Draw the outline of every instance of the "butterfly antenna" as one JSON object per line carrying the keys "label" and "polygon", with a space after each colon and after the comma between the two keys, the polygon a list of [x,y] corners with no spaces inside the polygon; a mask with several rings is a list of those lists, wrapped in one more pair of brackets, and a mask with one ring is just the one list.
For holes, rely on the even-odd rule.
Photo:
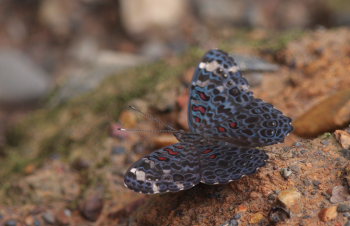
{"label": "butterfly antenna", "polygon": [[146,118],[151,120],[159,124],[160,125],[166,126],[167,130],[157,130],[160,131],[173,131],[171,132],[177,131],[176,129],[160,120],[161,119],[156,118],[149,114],[143,112],[136,108],[136,107],[129,105],[128,108],[136,112],[141,114],[142,115]]}
{"label": "butterfly antenna", "polygon": [[145,133],[173,133],[177,131],[175,130],[150,130],[134,129],[130,129],[120,128],[115,129],[118,131],[126,132],[130,132]]}

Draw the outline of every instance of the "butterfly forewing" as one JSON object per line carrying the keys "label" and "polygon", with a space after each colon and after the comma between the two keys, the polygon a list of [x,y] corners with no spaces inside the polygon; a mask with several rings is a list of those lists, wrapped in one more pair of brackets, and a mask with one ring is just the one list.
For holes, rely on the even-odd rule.
{"label": "butterfly forewing", "polygon": [[223,51],[217,50],[211,50],[206,54],[197,68],[192,83],[190,95],[188,119],[190,128],[192,132],[204,134],[209,137],[220,137],[231,138],[232,143],[237,145],[251,147],[271,145],[283,141],[285,136],[292,131],[291,120],[276,109],[272,105],[254,97],[249,88],[247,80],[241,74],[233,58]]}

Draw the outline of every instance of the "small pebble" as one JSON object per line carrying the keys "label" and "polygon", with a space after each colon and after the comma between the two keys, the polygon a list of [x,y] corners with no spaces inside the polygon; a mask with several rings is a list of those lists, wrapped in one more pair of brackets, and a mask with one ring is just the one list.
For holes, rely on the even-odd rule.
{"label": "small pebble", "polygon": [[305,186],[310,186],[311,184],[310,180],[306,179],[304,179],[303,182]]}
{"label": "small pebble", "polygon": [[126,110],[121,113],[119,119],[120,123],[122,124],[124,128],[134,128],[137,124],[137,119],[136,112],[131,110]]}
{"label": "small pebble", "polygon": [[300,142],[296,142],[295,141],[294,146],[298,147],[302,146],[302,143]]}
{"label": "small pebble", "polygon": [[280,222],[284,221],[288,218],[290,218],[290,211],[278,205],[272,207],[269,213],[269,221],[274,225]]}
{"label": "small pebble", "polygon": [[158,148],[166,146],[171,145],[178,142],[177,138],[171,134],[161,134],[161,135],[154,137],[152,140],[153,145]]}
{"label": "small pebble", "polygon": [[340,203],[346,201],[350,199],[350,194],[349,196],[348,188],[344,186],[336,186],[332,188],[331,193],[330,202],[333,203]]}
{"label": "small pebble", "polygon": [[310,151],[306,149],[304,149],[299,152],[302,154],[304,154]]}
{"label": "small pebble", "polygon": [[17,221],[13,219],[9,220],[5,222],[5,226],[16,226],[17,225]]}
{"label": "small pebble", "polygon": [[301,170],[299,166],[297,165],[291,165],[293,166],[289,166],[290,171],[291,170],[296,174],[300,174]]}
{"label": "small pebble", "polygon": [[239,213],[235,215],[234,218],[235,219],[237,220],[241,218],[241,213],[240,215]]}
{"label": "small pebble", "polygon": [[296,204],[301,197],[301,195],[297,190],[293,189],[290,189],[282,191],[278,194],[278,200],[288,208],[290,208],[295,204]]}
{"label": "small pebble", "polygon": [[339,204],[337,208],[337,211],[340,212],[349,212],[350,210],[350,206],[345,204]]}
{"label": "small pebble", "polygon": [[55,219],[54,215],[50,212],[46,212],[43,214],[43,218],[45,222],[49,224],[53,224],[55,223]]}
{"label": "small pebble", "polygon": [[344,149],[350,149],[350,133],[346,131],[340,130],[336,130],[335,133],[334,133],[337,140]]}
{"label": "small pebble", "polygon": [[85,200],[83,200],[79,207],[79,209],[81,213],[87,220],[92,221],[96,221],[100,215],[102,211],[104,205],[104,201],[101,194],[98,192],[94,192],[96,193],[90,194],[91,195],[85,197]]}
{"label": "small pebble", "polygon": [[238,226],[239,225],[237,221],[234,219],[232,219],[228,221],[221,225],[222,226]]}
{"label": "small pebble", "polygon": [[41,226],[41,223],[39,219],[35,219],[34,226]]}
{"label": "small pebble", "polygon": [[252,215],[249,221],[249,223],[254,224],[256,224],[262,221],[263,219],[264,221],[264,217],[262,213],[256,213]]}
{"label": "small pebble", "polygon": [[72,215],[72,214],[71,210],[67,209],[65,209],[64,212],[65,215],[69,217],[73,216]]}
{"label": "small pebble", "polygon": [[56,219],[58,224],[61,225],[69,225],[70,220],[70,216],[67,215],[65,210],[61,210],[57,212],[56,215]]}
{"label": "small pebble", "polygon": [[321,182],[317,180],[313,180],[312,183],[314,186],[318,188],[321,183]]}
{"label": "small pebble", "polygon": [[335,219],[337,216],[337,207],[335,206],[330,206],[332,207],[325,208],[320,211],[318,215],[321,221],[325,222]]}
{"label": "small pebble", "polygon": [[349,160],[350,160],[350,150],[348,149],[343,149],[342,151],[341,149],[341,153],[343,156],[344,157]]}
{"label": "small pebble", "polygon": [[32,216],[27,216],[24,221],[26,225],[29,225],[27,226],[32,225],[33,225],[35,221],[34,217]]}
{"label": "small pebble", "polygon": [[287,168],[282,168],[281,170],[281,174],[284,179],[288,179],[292,174],[292,170],[291,170]]}
{"label": "small pebble", "polygon": [[275,201],[277,197],[277,195],[273,193],[272,193],[268,195],[268,200],[271,201]]}
{"label": "small pebble", "polygon": [[329,140],[323,140],[322,139],[321,144],[326,145],[330,144],[329,143]]}
{"label": "small pebble", "polygon": [[238,226],[238,224],[237,220],[233,219],[232,218],[229,222],[228,226]]}
{"label": "small pebble", "polygon": [[[345,212],[344,211],[343,216],[349,218],[350,217],[350,213],[349,212]],[[339,212],[339,211],[338,210],[338,212]]]}
{"label": "small pebble", "polygon": [[77,170],[80,171],[88,169],[91,165],[91,163],[87,160],[82,158],[79,158],[75,159],[72,163],[72,167]]}
{"label": "small pebble", "polygon": [[117,155],[124,154],[126,152],[124,147],[122,146],[113,146],[112,149],[111,154],[113,155]]}

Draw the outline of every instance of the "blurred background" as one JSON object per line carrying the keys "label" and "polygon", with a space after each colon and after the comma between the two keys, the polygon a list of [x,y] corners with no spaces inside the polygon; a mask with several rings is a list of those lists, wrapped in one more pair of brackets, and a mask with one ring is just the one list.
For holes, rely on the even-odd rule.
{"label": "blurred background", "polygon": [[350,24],[350,4],[345,0],[332,1],[328,0],[264,0],[260,1],[222,0],[214,1],[204,0],[178,1],[164,0],[1,0],[0,5],[0,100],[3,109],[14,111],[13,106],[33,108],[35,101],[45,99],[55,87],[63,82],[67,84],[61,91],[56,101],[59,102],[93,88],[109,74],[118,70],[152,61],[174,54],[180,53],[192,46],[198,46],[204,49],[217,46],[223,38],[235,35],[235,30],[245,30],[268,31],[345,26]]}
{"label": "blurred background", "polygon": [[[257,55],[275,63],[265,71],[276,71],[277,63],[284,63],[287,69],[297,68],[311,78],[316,80],[313,68],[307,68],[308,64],[317,57],[322,55],[329,60],[333,57],[322,48],[331,47],[336,56],[350,56],[346,44],[349,39],[350,7],[348,0],[157,0],[0,0],[0,159],[10,165],[0,165],[0,177],[4,182],[8,175],[19,174],[31,175],[45,164],[36,156],[50,156],[50,161],[63,153],[67,158],[71,167],[77,170],[95,169],[88,160],[81,158],[80,154],[71,157],[67,152],[79,149],[78,153],[84,153],[79,143],[89,144],[86,137],[99,137],[101,132],[111,127],[108,123],[120,116],[119,120],[132,127],[136,124],[133,114],[121,109],[122,104],[118,105],[112,101],[126,102],[142,95],[145,90],[117,80],[113,86],[105,86],[109,77],[117,74],[125,80],[132,79],[138,81],[140,85],[149,85],[148,80],[142,77],[144,73],[156,77],[161,73],[181,75],[181,82],[187,84],[201,55],[208,49],[220,47],[232,54],[232,44],[237,38],[242,45],[235,45],[237,51]],[[325,98],[329,88],[326,84],[322,89],[293,96],[291,91],[276,99],[284,111],[288,108],[287,114],[295,118],[306,111],[311,102],[304,101],[300,106],[285,100],[316,96]],[[97,145],[94,139],[95,151],[107,146],[111,148],[113,155],[118,155],[132,149],[136,157],[127,157],[117,174],[122,181],[122,173],[131,162],[144,154],[142,144],[132,141],[133,147],[122,147],[118,144],[105,143]],[[175,108],[169,107],[168,99],[174,99],[174,106],[184,106],[183,100],[189,97],[183,90],[175,93],[167,93],[165,102],[154,97],[156,112],[169,113]],[[6,186],[0,188],[2,197],[27,193],[19,190],[26,190],[25,186],[6,182]],[[305,40],[301,46],[296,42],[288,46],[286,51],[281,51],[289,41],[315,30],[314,39],[321,40],[325,37],[325,43],[319,45],[312,40]],[[306,82],[291,74],[286,80],[290,87],[313,87],[314,80]],[[273,81],[257,90],[258,95],[273,99],[268,93],[274,85]],[[186,65],[176,58],[194,49],[193,54]],[[334,90],[348,83],[332,75],[336,82],[332,82]],[[28,203],[28,200],[5,200],[8,204]],[[123,95],[122,91],[128,89],[139,89],[128,96]],[[330,31],[341,27],[341,32],[328,35],[321,32]],[[155,144],[148,150],[168,142],[167,137]],[[69,128],[70,124],[74,125],[78,117],[82,118],[77,128]],[[186,119],[176,121],[180,127],[186,127]],[[37,202],[42,203],[42,196],[36,194]],[[101,199],[94,200],[92,204],[101,205]],[[81,208],[86,219],[98,219],[87,215]],[[155,62],[158,69],[146,67]],[[165,59],[168,67],[157,63]],[[99,165],[104,164],[105,159],[101,158],[97,161]],[[154,92],[161,92],[165,87],[157,87]],[[252,84],[260,84],[253,75]],[[76,199],[80,192],[75,191],[72,200]],[[102,97],[101,90],[100,86],[108,95]],[[130,69],[139,67],[138,71],[126,72]],[[53,170],[63,170],[67,168],[59,166]],[[306,137],[318,135],[311,131]],[[312,53],[303,55],[305,48]],[[135,102],[142,109],[144,103]],[[321,99],[313,99],[313,105]],[[170,115],[169,119],[176,119],[175,115]],[[179,62],[187,68],[180,68]],[[99,187],[97,194],[103,193]],[[26,153],[25,159],[19,157]],[[95,120],[95,115],[102,119]],[[70,101],[77,98],[78,102]],[[35,143],[35,138],[41,141]]]}

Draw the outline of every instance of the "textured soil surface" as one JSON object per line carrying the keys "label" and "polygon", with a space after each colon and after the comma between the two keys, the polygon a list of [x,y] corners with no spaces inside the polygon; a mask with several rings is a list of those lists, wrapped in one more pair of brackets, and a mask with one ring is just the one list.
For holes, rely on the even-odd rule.
{"label": "textured soil surface", "polygon": [[[0,225],[214,225],[344,225],[350,216],[350,166],[349,133],[346,128],[350,121],[347,107],[349,102],[350,72],[350,29],[344,29],[310,31],[288,41],[278,48],[268,45],[257,48],[247,42],[228,42],[226,51],[255,54],[279,65],[280,69],[276,72],[264,73],[261,81],[252,88],[256,96],[274,105],[294,120],[296,129],[306,139],[294,134],[289,135],[284,143],[263,148],[270,157],[266,165],[253,175],[225,185],[210,186],[201,184],[187,191],[160,195],[145,195],[132,192],[123,186],[123,175],[132,163],[153,150],[177,142],[171,134],[137,133],[115,134],[115,128],[122,126],[127,128],[152,129],[162,128],[134,111],[127,110],[125,106],[130,104],[180,128],[186,129],[186,102],[188,98],[188,83],[197,64],[205,50],[192,50],[183,57],[173,57],[146,67],[137,68],[111,78],[91,93],[75,99],[65,105],[43,109],[30,115],[8,133],[6,139],[7,145],[1,161],[0,177],[2,182],[0,189]],[[254,40],[269,36],[252,32],[248,37]],[[322,112],[319,119],[308,115],[311,110]],[[338,103],[329,108],[329,103]],[[315,126],[314,130],[309,131],[310,126]],[[321,102],[329,97],[329,102]],[[334,136],[334,128],[339,130]]]}

